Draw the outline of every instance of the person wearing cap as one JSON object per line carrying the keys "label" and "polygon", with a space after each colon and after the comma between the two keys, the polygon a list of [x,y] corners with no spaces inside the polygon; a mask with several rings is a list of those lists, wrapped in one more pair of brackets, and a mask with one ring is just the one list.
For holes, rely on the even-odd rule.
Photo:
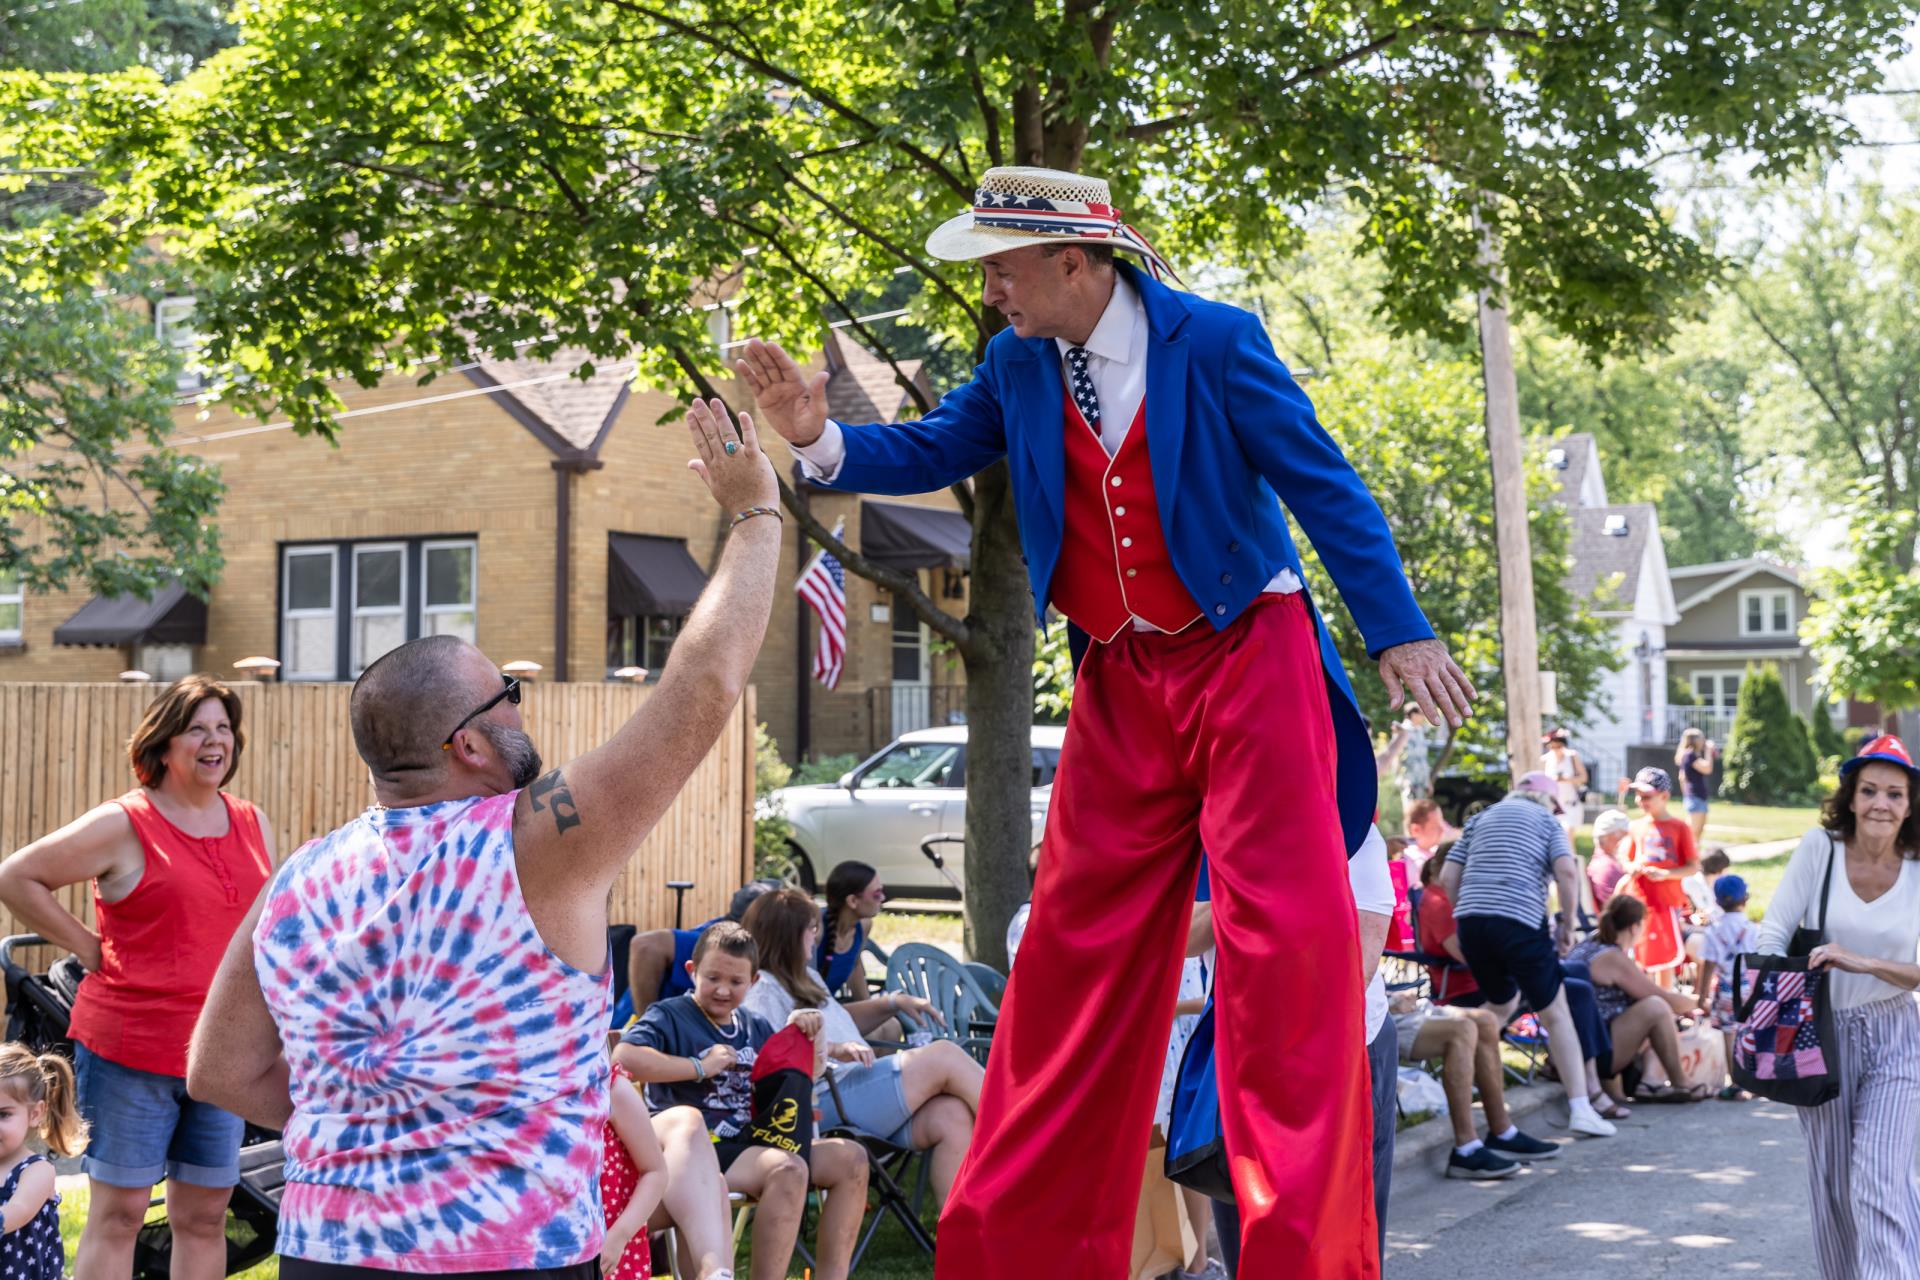
{"label": "person wearing cap", "polygon": [[1584,794],[1589,778],[1588,770],[1579,752],[1571,746],[1569,732],[1564,728],[1554,728],[1542,739],[1543,751],[1539,764],[1539,769],[1555,779],[1557,799],[1561,807],[1561,822],[1571,841],[1581,822]]}
{"label": "person wearing cap", "polygon": [[1593,828],[1593,852],[1586,869],[1596,911],[1603,908],[1614,893],[1627,872],[1627,860],[1631,847],[1629,842],[1631,820],[1625,812],[1611,808],[1597,815]]}
{"label": "person wearing cap", "polygon": [[[975,373],[918,423],[857,425],[827,418],[824,373],[808,378],[777,345],[748,341],[737,367],[765,417],[794,447],[812,480],[840,490],[903,495],[941,490],[1004,460],[1036,612],[1064,614],[1077,652],[1076,689],[1027,933],[995,1036],[975,1141],[941,1221],[940,1278],[1024,1276],[1044,1256],[1052,1274],[1104,1279],[1127,1268],[1136,1179],[1178,979],[1182,909],[1192,893],[1202,838],[1212,862],[1220,959],[1217,992],[1225,1139],[1241,1201],[1248,1273],[1307,1277],[1376,1275],[1365,1057],[1349,1032],[1362,1015],[1356,927],[1342,861],[1367,835],[1379,794],[1372,743],[1287,529],[1288,513],[1308,535],[1352,614],[1396,708],[1411,699],[1433,723],[1461,724],[1475,691],[1417,608],[1384,517],[1288,372],[1255,314],[1166,286],[1172,268],[1115,208],[1104,180],[1055,170],[997,167],[985,173],[969,208],[928,237],[930,256],[980,263],[983,306],[1005,318]],[[1274,1017],[1274,991],[1314,991],[1312,1016]],[[1156,962],[1117,971],[1104,961],[1116,935]],[[1059,991],[1078,996],[1077,1017],[1059,1020]],[[1078,1155],[1069,1176],[1056,1156],[1070,1142]]]}
{"label": "person wearing cap", "polygon": [[[1711,887],[1720,913],[1706,930],[1701,962],[1700,999],[1709,1011],[1712,1027],[1724,1033],[1726,1061],[1729,1065],[1733,1062],[1734,1040],[1738,1027],[1731,969],[1735,957],[1758,950],[1758,928],[1745,914],[1749,893],[1744,877],[1731,873],[1718,876]],[[1753,1096],[1729,1081],[1717,1094],[1723,1101],[1748,1101]]]}
{"label": "person wearing cap", "polygon": [[1676,969],[1686,960],[1683,925],[1690,904],[1682,882],[1699,871],[1699,858],[1691,827],[1667,813],[1673,785],[1666,771],[1656,767],[1641,768],[1630,784],[1638,799],[1643,815],[1630,824],[1631,851],[1626,889],[1647,904],[1647,921],[1634,953],[1636,961],[1663,986],[1672,986]]}
{"label": "person wearing cap", "polygon": [[1820,1106],[1796,1109],[1809,1152],[1808,1170],[1818,1270],[1823,1280],[1920,1278],[1920,1192],[1914,1174],[1916,1125],[1920,1125],[1920,1011],[1913,994],[1920,984],[1920,823],[1912,803],[1919,774],[1903,741],[1890,735],[1874,740],[1841,766],[1839,785],[1823,806],[1819,825],[1803,836],[1759,926],[1758,952],[1783,956],[1797,927],[1819,928],[1824,904],[1824,941],[1808,956],[1812,966],[1826,970],[1836,1033],[1831,1066],[1841,1085],[1840,1096]]}
{"label": "person wearing cap", "polygon": [[[1566,993],[1560,959],[1572,946],[1573,913],[1579,898],[1579,869],[1572,845],[1560,823],[1556,780],[1541,771],[1524,774],[1509,795],[1472,818],[1448,853],[1439,877],[1442,889],[1453,903],[1459,946],[1485,999],[1501,1026],[1518,1010],[1523,997],[1547,1033],[1549,1056],[1568,1099],[1571,1131],[1586,1136],[1613,1136],[1616,1128],[1597,1112],[1588,1094],[1584,1051]],[[1559,909],[1553,934],[1548,935],[1546,886],[1550,880],[1556,885]]]}

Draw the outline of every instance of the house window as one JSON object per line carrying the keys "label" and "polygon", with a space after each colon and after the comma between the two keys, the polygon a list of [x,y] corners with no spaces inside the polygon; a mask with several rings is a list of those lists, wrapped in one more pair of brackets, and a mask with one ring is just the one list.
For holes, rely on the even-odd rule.
{"label": "house window", "polygon": [[452,634],[473,642],[476,631],[477,544],[473,540],[410,539],[286,546],[282,551],[281,632],[282,679],[294,680],[351,680],[398,645],[424,635]]}
{"label": "house window", "polygon": [[197,337],[191,320],[196,300],[190,296],[162,297],[154,306],[155,337],[163,345],[181,353],[188,361],[176,377],[176,390],[184,392],[198,389],[202,382],[201,374],[192,367]]}
{"label": "house window", "polygon": [[0,644],[16,644],[22,643],[24,599],[23,584],[17,575],[0,575]]}
{"label": "house window", "polygon": [[1737,708],[1739,691],[1744,673],[1740,671],[1699,671],[1692,675],[1693,690],[1698,701],[1703,707],[1730,710]]}
{"label": "house window", "polygon": [[317,548],[289,548],[283,558],[283,582],[282,673],[285,679],[331,680],[337,676],[337,614],[335,597],[337,548],[329,546]]}
{"label": "house window", "polygon": [[609,677],[622,667],[638,666],[647,669],[650,678],[657,679],[666,664],[672,646],[685,620],[682,616],[649,615],[610,618],[608,628],[607,671]]}
{"label": "house window", "polygon": [[1742,636],[1790,636],[1794,634],[1795,625],[1792,592],[1785,589],[1746,590],[1740,593],[1741,631]]}
{"label": "house window", "polygon": [[424,545],[424,592],[421,633],[427,635],[453,634],[473,643],[476,635],[476,606],[475,567],[477,548],[473,542],[429,542]]}
{"label": "house window", "polygon": [[891,618],[892,678],[895,683],[919,683],[925,680],[925,648],[922,624],[917,613],[907,598],[896,594],[892,600]]}
{"label": "house window", "polygon": [[353,546],[352,674],[357,677],[370,664],[407,640],[406,549],[403,543]]}
{"label": "house window", "polygon": [[193,646],[185,644],[140,644],[135,650],[134,667],[149,674],[155,683],[171,683],[193,673],[195,668]]}

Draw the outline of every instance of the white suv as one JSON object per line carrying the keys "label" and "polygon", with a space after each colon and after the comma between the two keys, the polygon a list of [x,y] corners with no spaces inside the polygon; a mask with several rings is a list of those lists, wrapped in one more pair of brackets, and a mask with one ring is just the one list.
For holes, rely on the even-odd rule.
{"label": "white suv", "polygon": [[[932,834],[965,830],[967,726],[961,725],[908,732],[834,783],[788,787],[772,793],[761,804],[791,823],[795,878],[810,892],[823,885],[833,865],[853,859],[874,865],[891,896],[954,898],[954,888],[921,852],[920,841]],[[1042,834],[1065,728],[1036,726],[1032,730],[1032,788],[1030,800],[1034,841]],[[958,878],[964,878],[959,846],[942,847],[947,867]]]}

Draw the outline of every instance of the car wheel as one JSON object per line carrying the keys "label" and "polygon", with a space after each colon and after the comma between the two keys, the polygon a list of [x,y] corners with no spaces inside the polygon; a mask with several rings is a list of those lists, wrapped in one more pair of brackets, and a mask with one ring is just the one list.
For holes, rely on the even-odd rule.
{"label": "car wheel", "polygon": [[778,879],[785,885],[799,888],[812,895],[817,890],[815,874],[809,858],[797,844],[788,841],[783,855],[770,859],[763,864],[762,874],[770,878]]}

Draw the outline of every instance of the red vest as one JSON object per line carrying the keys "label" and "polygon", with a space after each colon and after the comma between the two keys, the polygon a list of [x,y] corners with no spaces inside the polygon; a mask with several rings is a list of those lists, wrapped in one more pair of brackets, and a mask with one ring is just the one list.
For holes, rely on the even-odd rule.
{"label": "red vest", "polygon": [[1065,398],[1065,529],[1050,592],[1053,606],[1097,640],[1112,641],[1136,616],[1167,632],[1178,632],[1201,618],[1202,612],[1174,570],[1162,529],[1151,469],[1143,401],[1117,453],[1110,457],[1068,392]]}

